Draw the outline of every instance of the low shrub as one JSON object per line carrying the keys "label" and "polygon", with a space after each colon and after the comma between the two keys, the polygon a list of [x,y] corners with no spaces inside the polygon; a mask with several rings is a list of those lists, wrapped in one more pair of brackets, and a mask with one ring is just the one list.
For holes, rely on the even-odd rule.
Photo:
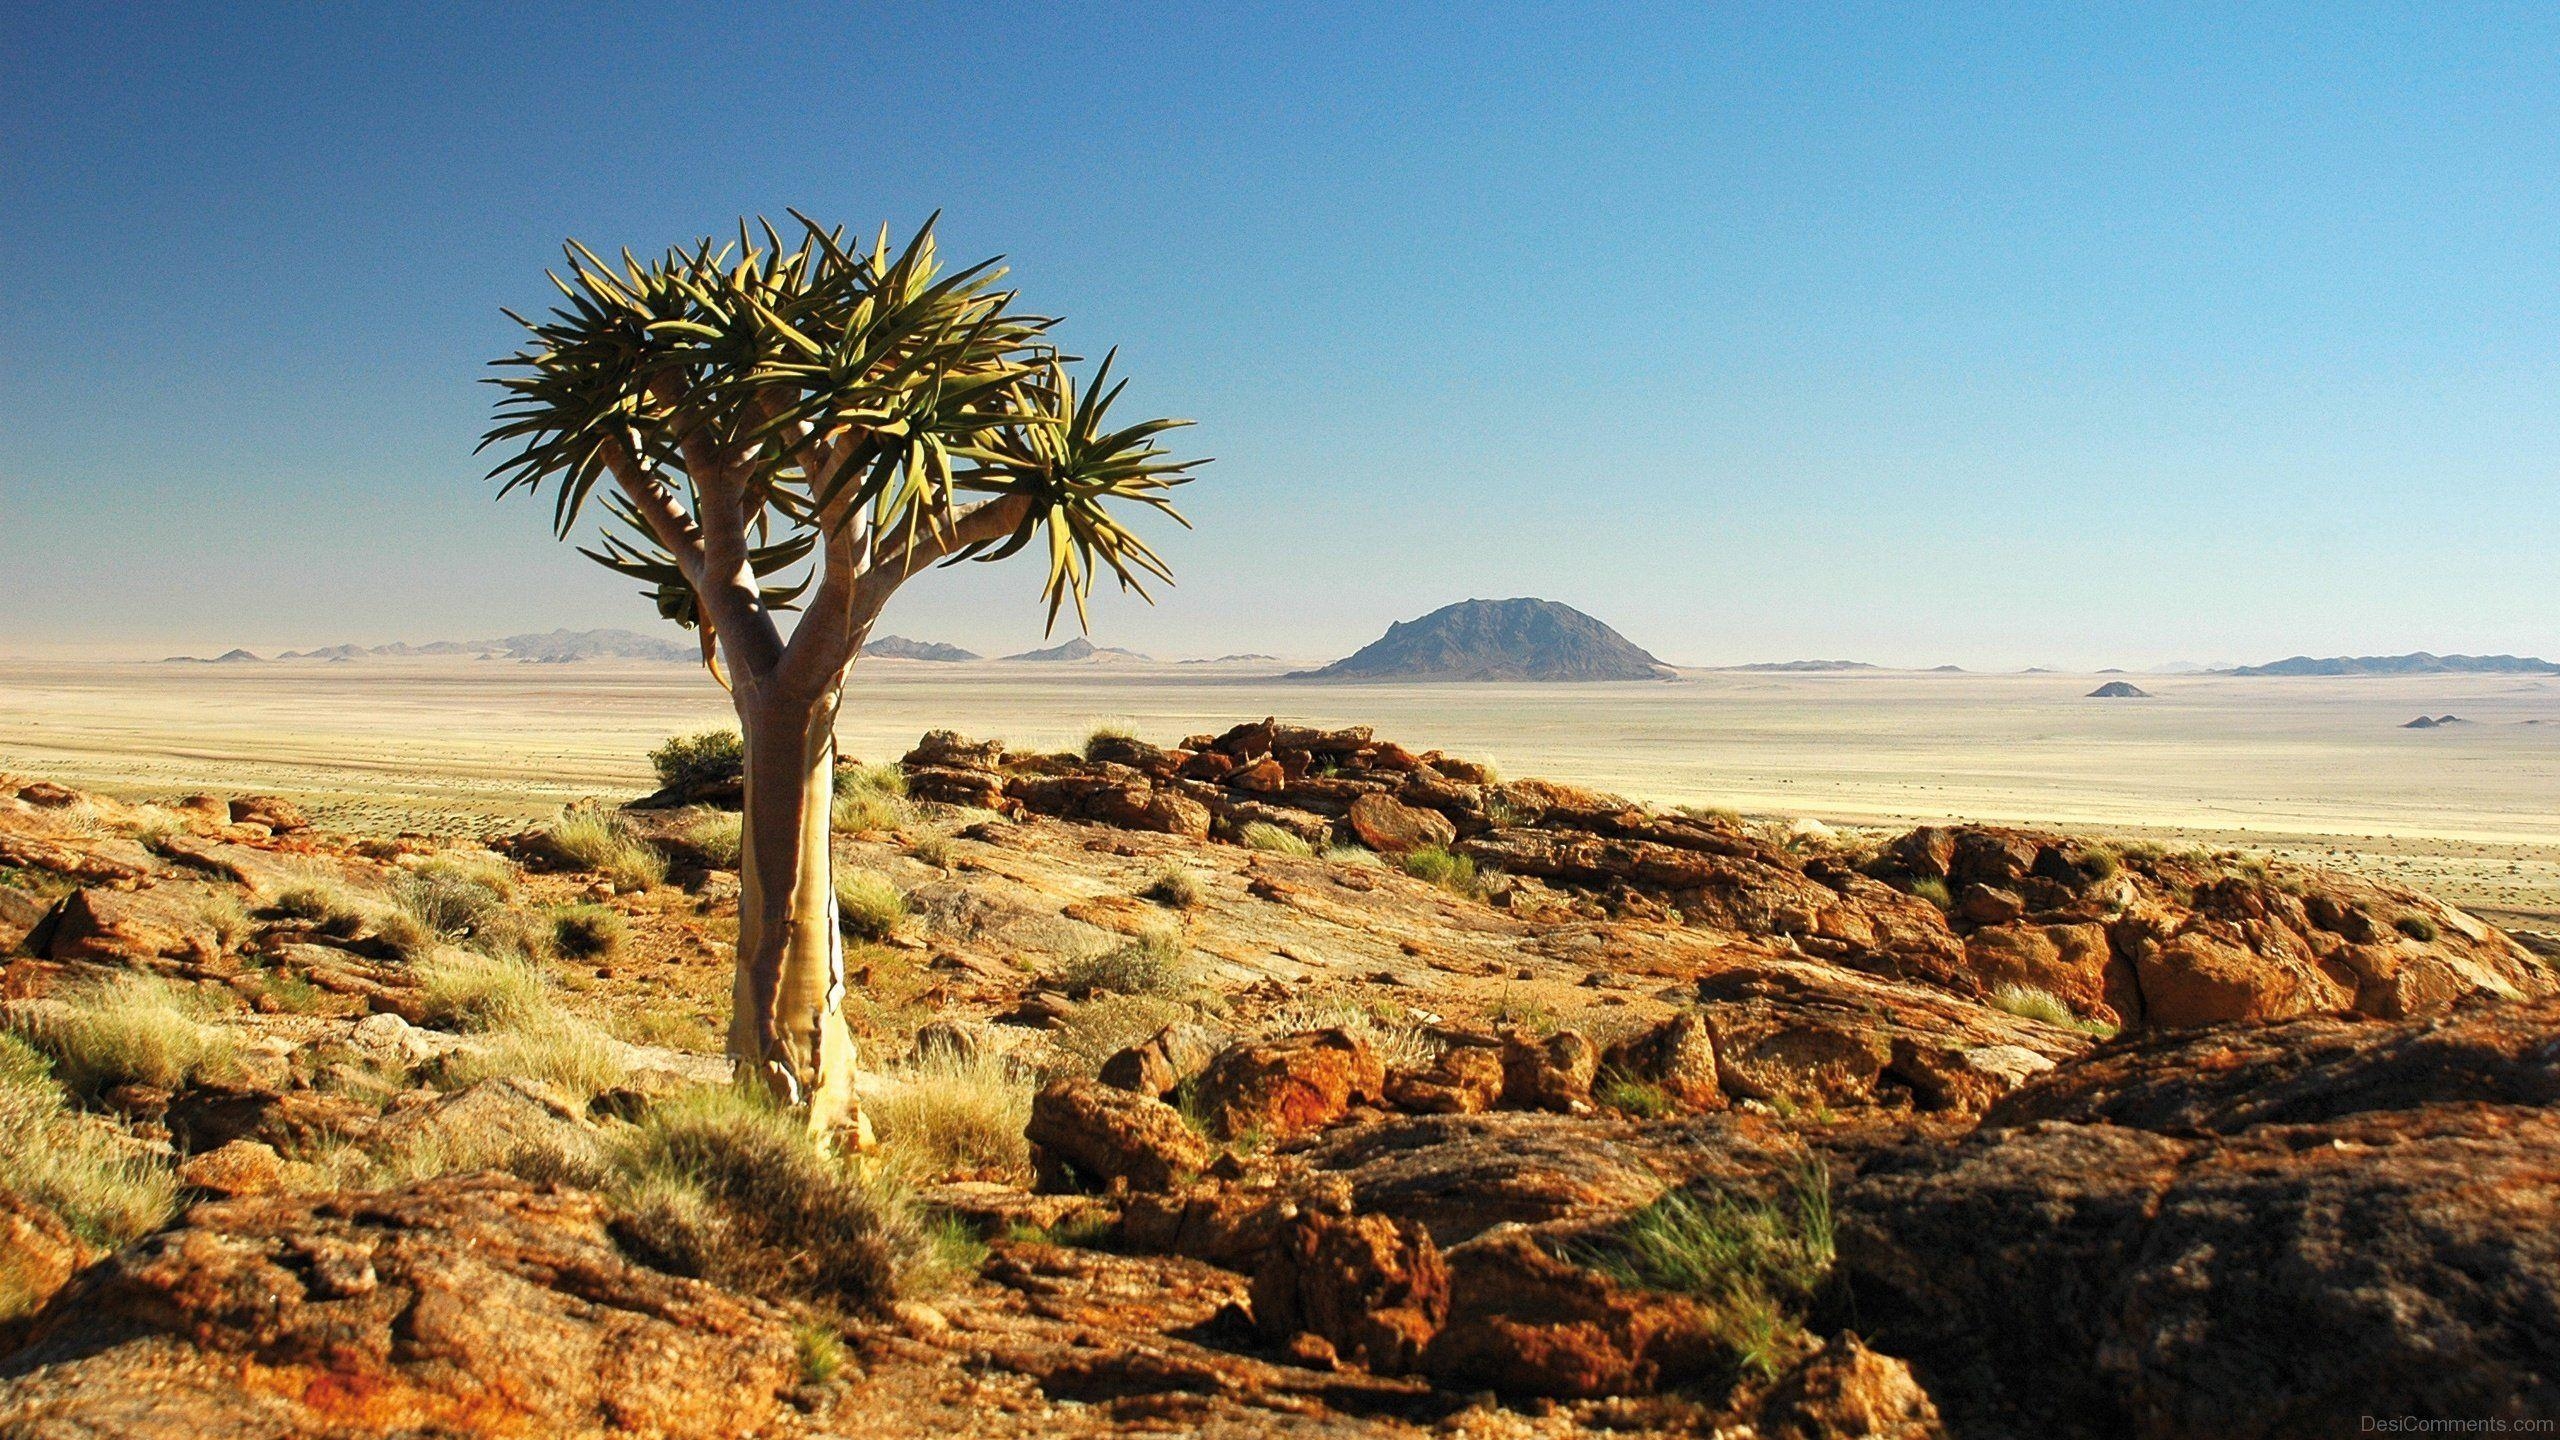
{"label": "low shrub", "polygon": [[1056,979],[1071,993],[1107,992],[1124,995],[1173,995],[1191,990],[1195,981],[1181,937],[1168,928],[1150,928],[1105,951],[1069,962],[1057,972]]}
{"label": "low shrub", "polygon": [[1169,1024],[1193,1018],[1193,1010],[1183,1003],[1157,995],[1102,994],[1080,1005],[1046,1036],[1049,1052],[1048,1071],[1054,1075],[1094,1075],[1112,1054],[1150,1038]]}
{"label": "low shrub", "polygon": [[2441,934],[2440,928],[2432,918],[2416,912],[2408,912],[2400,915],[2393,922],[2395,929],[2406,938],[2425,943],[2431,943],[2439,939]]}
{"label": "low shrub", "polygon": [[744,750],[742,734],[731,728],[670,738],[650,753],[649,759],[662,786],[691,788],[739,779],[743,772]]}
{"label": "low shrub", "polygon": [[1952,893],[1946,881],[1935,878],[1920,878],[1910,882],[1908,889],[1912,895],[1923,900],[1944,912],[1952,909],[1954,902]]}
{"label": "low shrub", "polygon": [[1993,1008],[2018,1017],[2067,1028],[2077,1025],[2077,1017],[2064,1000],[2048,991],[2038,988],[2013,984],[2004,984],[1994,989],[1985,1001]]}
{"label": "low shrub", "polygon": [[542,972],[523,959],[446,947],[437,949],[416,963],[412,970],[420,988],[422,1016],[425,1023],[470,1032],[520,1029],[547,1023],[559,1013]]}
{"label": "low shrub", "polygon": [[323,935],[339,939],[351,939],[363,933],[372,922],[369,908],[345,886],[318,879],[283,889],[269,907],[270,912],[281,919],[298,922]]}
{"label": "low shrub", "polygon": [[555,1010],[522,1019],[487,1034],[488,1046],[476,1052],[458,1052],[446,1060],[442,1077],[447,1086],[465,1086],[485,1078],[529,1079],[558,1088],[582,1101],[623,1084],[630,1076],[630,1067],[619,1044],[593,1025]]}
{"label": "low shrub", "polygon": [[920,830],[907,841],[907,851],[914,859],[939,869],[949,869],[952,863],[952,837],[942,830]]}

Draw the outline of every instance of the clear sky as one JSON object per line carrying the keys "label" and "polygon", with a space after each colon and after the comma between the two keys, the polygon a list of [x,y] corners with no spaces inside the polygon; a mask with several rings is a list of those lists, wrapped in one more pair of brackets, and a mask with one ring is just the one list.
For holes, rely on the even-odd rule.
{"label": "clear sky", "polygon": [[[1669,6],[1567,18],[1562,7],[799,5],[53,6],[16,3],[0,20],[0,653],[151,653],[659,624],[644,601],[546,535],[547,504],[494,500],[471,449],[489,414],[481,364],[514,344],[498,306],[540,306],[561,237],[648,251],[791,205],[862,228],[941,210],[955,251],[1006,254],[1031,306],[1067,316],[1071,344],[1122,347],[1134,406],[1193,417],[1212,465],[1185,505],[1200,528],[1163,546],[1184,581],[1157,609],[1105,603],[1095,638],[1177,656],[1252,650],[1325,658],[1451,599],[1532,594],[1577,604],[1680,663],[1835,657],[1909,663],[2130,665],[2418,648],[2560,653],[2560,11],[2547,6]],[[881,629],[1001,651],[1037,641],[1036,564],[933,572],[894,603]]]}

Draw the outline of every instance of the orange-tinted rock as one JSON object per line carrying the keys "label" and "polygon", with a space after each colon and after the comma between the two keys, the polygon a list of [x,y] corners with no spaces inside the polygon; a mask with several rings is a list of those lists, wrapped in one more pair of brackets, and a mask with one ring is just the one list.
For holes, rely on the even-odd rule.
{"label": "orange-tinted rock", "polygon": [[130,891],[93,888],[76,891],[64,901],[51,928],[50,959],[120,965],[146,965],[160,960],[199,964],[216,960],[222,951],[219,934],[190,901],[156,889]]}
{"label": "orange-tinted rock", "polygon": [[1785,1374],[1754,1408],[1753,1429],[1765,1440],[1943,1440],[1947,1433],[1933,1401],[1903,1360],[1871,1350],[1854,1335],[1843,1332]]}
{"label": "orange-tinted rock", "polygon": [[271,1193],[282,1185],[285,1164],[275,1148],[256,1140],[240,1139],[191,1157],[179,1165],[178,1178],[187,1185],[219,1197],[230,1198]]}
{"label": "orange-tinted rock", "polygon": [[1400,1109],[1421,1114],[1474,1114],[1490,1109],[1500,1099],[1503,1083],[1503,1066],[1500,1049],[1494,1045],[1450,1044],[1428,1067],[1415,1071],[1395,1071],[1388,1074],[1383,1087],[1385,1098]]}
{"label": "orange-tinted rock", "polygon": [[1688,1109],[1721,1109],[1727,1103],[1718,1076],[1713,1037],[1703,1018],[1695,1012],[1684,1012],[1612,1045],[1601,1055],[1601,1073],[1614,1073],[1654,1088],[1673,1103]]}
{"label": "orange-tinted rock", "polygon": [[1346,820],[1364,844],[1384,853],[1397,854],[1424,847],[1444,847],[1456,841],[1456,828],[1436,811],[1404,804],[1384,793],[1363,793],[1349,803]]}
{"label": "orange-tinted rock", "polygon": [[1413,1370],[1449,1312],[1449,1277],[1436,1245],[1422,1227],[1383,1216],[1302,1214],[1282,1226],[1253,1276],[1252,1301],[1255,1323],[1265,1339],[1278,1345],[1303,1332],[1321,1337],[1337,1355],[1357,1360],[1379,1374],[1399,1374]]}
{"label": "orange-tinted rock", "polygon": [[1992,925],[1965,936],[1965,962],[1985,994],[2007,985],[2040,989],[2063,1000],[2075,1014],[2092,1014],[2106,1003],[2106,970],[2112,954],[2105,926],[2094,923],[2042,925]]}
{"label": "orange-tinted rock", "polygon": [[1036,1096],[1026,1133],[1043,1190],[1130,1188],[1161,1191],[1207,1164],[1212,1155],[1208,1143],[1186,1124],[1181,1114],[1159,1100],[1083,1078],[1071,1077],[1051,1082]]}
{"label": "orange-tinted rock", "polygon": [[281,834],[308,828],[311,823],[304,811],[294,803],[277,796],[255,794],[231,798],[228,805],[231,823],[261,825],[276,833]]}
{"label": "orange-tinted rock", "polygon": [[1320,1129],[1338,1119],[1354,1104],[1378,1101],[1384,1078],[1383,1065],[1365,1038],[1349,1030],[1327,1029],[1232,1045],[1213,1058],[1195,1088],[1196,1102],[1216,1133],[1231,1137],[1254,1135],[1276,1140]]}
{"label": "orange-tinted rock", "polygon": [[1575,1031],[1562,1030],[1540,1038],[1515,1033],[1504,1036],[1501,1058],[1503,1077],[1501,1103],[1508,1108],[1542,1110],[1566,1114],[1588,1114],[1592,1108],[1591,1089],[1599,1067],[1599,1050],[1588,1038]]}
{"label": "orange-tinted rock", "polygon": [[1644,1393],[1704,1376],[1717,1359],[1709,1315],[1700,1304],[1685,1298],[1627,1288],[1596,1272],[1555,1259],[1518,1231],[1504,1230],[1451,1250],[1443,1257],[1449,1272],[1449,1316],[1423,1355],[1423,1367],[1437,1385],[1458,1390],[1489,1389],[1509,1395],[1575,1399]]}

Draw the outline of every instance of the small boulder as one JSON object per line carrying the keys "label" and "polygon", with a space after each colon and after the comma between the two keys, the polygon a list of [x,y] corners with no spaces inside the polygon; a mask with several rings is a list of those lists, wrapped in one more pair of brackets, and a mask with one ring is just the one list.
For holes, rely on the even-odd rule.
{"label": "small boulder", "polygon": [[1427,1069],[1394,1071],[1385,1078],[1384,1097],[1400,1109],[1419,1114],[1475,1114],[1491,1109],[1502,1095],[1504,1072],[1501,1051],[1491,1044],[1451,1044]]}
{"label": "small boulder", "polygon": [[1382,853],[1399,854],[1426,847],[1447,847],[1457,839],[1456,826],[1436,811],[1408,805],[1384,793],[1373,792],[1361,794],[1350,803],[1346,822],[1363,843]]}
{"label": "small boulder", "polygon": [[1503,1081],[1502,1104],[1509,1108],[1541,1110],[1567,1114],[1589,1113],[1592,1109],[1591,1090],[1601,1059],[1597,1047],[1578,1031],[1562,1030],[1537,1040],[1515,1032],[1505,1037],[1502,1052]]}
{"label": "small boulder", "polygon": [[223,1199],[270,1193],[282,1187],[286,1164],[273,1146],[246,1138],[235,1140],[185,1160],[178,1168],[178,1178],[187,1185]]}
{"label": "small boulder", "polygon": [[1436,1244],[1420,1225],[1379,1215],[1334,1216],[1302,1213],[1283,1226],[1254,1274],[1251,1291],[1254,1321],[1266,1341],[1285,1346],[1304,1333],[1320,1337],[1334,1355],[1357,1360],[1379,1375],[1410,1373],[1449,1312],[1449,1277]]}
{"label": "small boulder", "polygon": [[1384,1077],[1383,1065],[1365,1038],[1344,1029],[1326,1029],[1231,1045],[1217,1055],[1202,1074],[1195,1094],[1215,1133],[1230,1137],[1257,1134],[1269,1139],[1281,1139],[1320,1129],[1341,1117],[1354,1103],[1374,1103],[1380,1098]]}
{"label": "small boulder", "polygon": [[193,963],[209,963],[221,955],[220,935],[192,904],[155,889],[125,891],[91,887],[75,892],[63,902],[52,925],[48,955],[55,960],[138,966],[164,960]]}
{"label": "small boulder", "polygon": [[248,795],[232,798],[228,806],[231,823],[261,825],[276,833],[282,834],[309,828],[311,822],[303,810],[292,802],[273,795]]}
{"label": "small boulder", "polygon": [[1604,1275],[1549,1256],[1524,1230],[1506,1228],[1446,1252],[1450,1287],[1449,1318],[1424,1352],[1423,1369],[1437,1385],[1458,1391],[1488,1389],[1509,1395],[1580,1399],[1644,1393],[1704,1376],[1719,1359],[1708,1313],[1696,1300],[1622,1286]]}
{"label": "small boulder", "polygon": [[1843,1331],[1781,1378],[1754,1408],[1753,1429],[1766,1440],[1943,1440],[1947,1433],[1934,1403],[1903,1360],[1868,1349],[1855,1335]]}
{"label": "small boulder", "polygon": [[1035,1098],[1026,1136],[1031,1145],[1040,1189],[1052,1193],[1083,1188],[1167,1191],[1180,1179],[1203,1168],[1211,1158],[1210,1145],[1185,1122],[1181,1114],[1159,1100],[1083,1077],[1066,1077],[1050,1083]]}
{"label": "small boulder", "polygon": [[1612,1044],[1601,1056],[1600,1069],[1652,1086],[1672,1102],[1688,1109],[1722,1109],[1727,1101],[1719,1083],[1713,1038],[1704,1018],[1693,1011],[1685,1011],[1646,1030]]}
{"label": "small boulder", "polygon": [[1201,1026],[1185,1023],[1169,1025],[1145,1041],[1115,1053],[1104,1062],[1096,1077],[1106,1084],[1159,1100],[1206,1069],[1212,1057],[1212,1036]]}

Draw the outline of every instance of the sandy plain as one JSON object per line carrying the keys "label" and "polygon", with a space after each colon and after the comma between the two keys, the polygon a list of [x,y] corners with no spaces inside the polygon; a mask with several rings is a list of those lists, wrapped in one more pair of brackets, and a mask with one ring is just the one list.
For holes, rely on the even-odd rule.
{"label": "sandy plain", "polygon": [[[1319,724],[1371,723],[1381,735],[1494,760],[1510,774],[1548,776],[1669,804],[1721,804],[1755,815],[1870,826],[1962,817],[2232,846],[2370,870],[2415,883],[2505,923],[2560,927],[2560,677],[2347,678],[2135,677],[2151,700],[2087,699],[2099,676],[2050,674],[1692,672],[1678,683],[1597,685],[1310,685],[1241,666],[864,662],[838,731],[849,754],[892,759],[930,727],[1045,747],[1073,746],[1098,722],[1166,740],[1270,713]],[[476,832],[512,828],[583,796],[627,796],[650,787],[645,751],[668,734],[728,723],[726,699],[697,667],[593,662],[551,666],[456,659],[211,665],[0,661],[0,767],[136,797],[251,788],[294,795],[342,829]],[[2416,715],[2459,714],[2468,723],[2425,731],[2401,728]]]}

